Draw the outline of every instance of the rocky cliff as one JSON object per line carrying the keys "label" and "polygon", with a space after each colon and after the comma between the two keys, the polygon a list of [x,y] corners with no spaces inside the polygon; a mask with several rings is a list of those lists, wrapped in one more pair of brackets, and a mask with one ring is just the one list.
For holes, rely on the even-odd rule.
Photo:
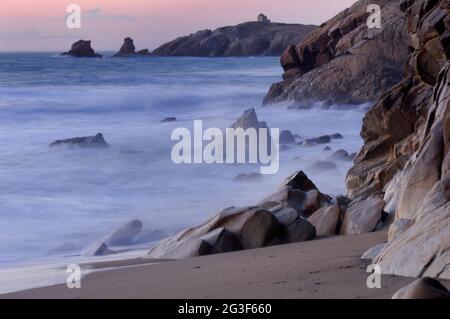
{"label": "rocky cliff", "polygon": [[185,37],[181,37],[163,45],[153,51],[153,55],[168,56],[191,56],[214,57],[249,56],[278,56],[290,45],[300,42],[315,26],[310,25],[255,22],[249,22],[234,26],[224,27],[214,30],[206,30],[195,33]]}
{"label": "rocky cliff", "polygon": [[445,0],[409,0],[401,2],[401,8],[406,12],[409,38],[408,47],[410,53],[404,78],[395,86],[381,97],[365,116],[361,134],[364,140],[364,145],[347,177],[347,182],[350,196],[355,199],[363,199],[369,197],[384,197],[387,204],[385,210],[395,215],[395,219],[389,230],[389,241],[374,259],[384,273],[418,277],[426,276],[450,279],[450,152],[450,3]]}
{"label": "rocky cliff", "polygon": [[[310,105],[314,102],[323,101],[329,103],[359,103],[373,101],[389,88],[401,79],[403,72],[403,66],[407,59],[407,38],[405,13],[399,9],[399,0],[376,0],[370,1],[360,0],[351,7],[345,10],[313,31],[301,42],[288,48],[281,56],[281,64],[284,70],[282,82],[273,84],[264,100],[264,104],[288,100],[295,101],[297,106],[304,107]],[[368,3],[381,5],[381,29],[368,29],[367,24],[368,17],[367,7]]]}

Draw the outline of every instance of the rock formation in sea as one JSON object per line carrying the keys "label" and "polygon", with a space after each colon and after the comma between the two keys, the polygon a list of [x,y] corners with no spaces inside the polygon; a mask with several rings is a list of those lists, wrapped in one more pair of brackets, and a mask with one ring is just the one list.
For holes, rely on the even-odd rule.
{"label": "rock formation in sea", "polygon": [[401,79],[404,65],[407,59],[408,51],[405,15],[400,9],[398,0],[376,0],[369,2],[381,5],[382,19],[381,29],[370,29],[366,26],[369,15],[367,11],[367,1],[361,0],[351,7],[345,10],[313,31],[300,42],[287,48],[281,56],[281,64],[284,70],[283,81],[273,84],[264,100],[264,104],[289,100],[293,102],[293,106],[301,108],[308,107],[313,103],[320,102],[327,104],[334,103],[355,103],[372,102],[384,92]]}
{"label": "rock formation in sea", "polygon": [[161,46],[153,51],[152,54],[162,56],[180,56],[213,57],[252,56],[279,56],[288,46],[298,43],[311,31],[316,27],[312,25],[290,24],[264,22],[248,22],[233,26],[224,27],[214,30],[205,30],[186,36],[178,38]]}
{"label": "rock formation in sea", "polygon": [[149,56],[150,54],[149,50],[148,49],[144,49],[137,51],[134,45],[134,40],[129,37],[128,37],[124,39],[124,43],[123,44],[117,53],[112,56],[113,57],[128,57],[145,56]]}
{"label": "rock formation in sea", "polygon": [[66,146],[71,148],[75,147],[90,148],[104,148],[109,146],[107,142],[105,140],[102,133],[99,133],[94,136],[81,137],[69,138],[71,139],[58,140],[50,144],[51,147],[55,147]]}
{"label": "rock formation in sea", "polygon": [[69,51],[62,54],[62,55],[66,55],[79,58],[102,58],[102,55],[100,54],[95,53],[95,52],[91,46],[91,41],[79,40],[72,45],[70,50]]}
{"label": "rock formation in sea", "polygon": [[383,273],[417,277],[430,277],[450,279],[450,174],[450,22],[450,3],[444,0],[409,0],[401,2],[401,9],[406,12],[409,38],[409,57],[404,77],[400,82],[382,96],[367,113],[364,119],[361,134],[364,140],[364,144],[348,174],[347,183],[350,197],[357,200],[371,197],[384,198],[386,205],[384,210],[396,216],[390,228],[388,242],[374,260],[380,266]]}

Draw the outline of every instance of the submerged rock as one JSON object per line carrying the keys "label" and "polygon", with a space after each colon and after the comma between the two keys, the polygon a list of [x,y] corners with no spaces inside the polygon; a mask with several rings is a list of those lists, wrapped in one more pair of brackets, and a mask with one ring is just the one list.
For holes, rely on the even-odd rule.
{"label": "submerged rock", "polygon": [[140,220],[136,219],[132,221],[121,227],[115,231],[103,241],[109,246],[125,246],[133,244],[136,236],[143,230],[143,224]]}
{"label": "submerged rock", "polygon": [[240,174],[235,177],[233,181],[236,182],[258,182],[263,180],[263,175],[259,173],[250,173],[248,174]]}
{"label": "submerged rock", "polygon": [[289,145],[294,144],[296,143],[294,135],[288,130],[285,130],[281,132],[279,137],[280,141],[279,139],[281,145]]}
{"label": "submerged rock", "polygon": [[174,122],[177,121],[177,118],[175,117],[167,117],[163,119],[159,122],[164,123]]}
{"label": "submerged rock", "polygon": [[339,150],[335,152],[328,157],[328,159],[338,161],[353,161],[353,160],[355,156],[354,154],[350,154],[346,151],[342,149],[339,149]]}
{"label": "submerged rock", "polygon": [[238,129],[236,128],[241,128],[244,130],[251,128],[259,129],[260,128],[267,128],[267,123],[265,122],[259,122],[258,119],[256,112],[254,108],[250,108],[250,109],[245,110],[242,116],[231,125],[231,128]]}
{"label": "submerged rock", "polygon": [[108,144],[101,133],[99,133],[94,136],[83,137],[79,137],[62,140],[58,140],[50,144],[51,147],[62,146],[74,147],[93,148],[105,148],[109,146]]}
{"label": "submerged rock", "polygon": [[313,163],[309,168],[315,170],[326,171],[333,170],[337,170],[337,165],[334,163],[330,161],[317,161]]}
{"label": "submerged rock", "polygon": [[86,252],[82,255],[86,257],[91,257],[104,256],[113,254],[117,253],[113,250],[111,250],[105,242],[101,242],[94,244],[92,247],[88,248]]}
{"label": "submerged rock", "polygon": [[301,144],[304,146],[312,146],[320,144],[326,144],[331,142],[331,138],[329,135],[326,135],[315,138],[307,139]]}
{"label": "submerged rock", "polygon": [[102,58],[102,55],[100,54],[95,53],[91,46],[91,41],[89,41],[79,40],[72,45],[71,49],[67,52],[66,52],[61,55],[68,55],[74,57],[81,58],[85,57],[86,58]]}
{"label": "submerged rock", "polygon": [[[342,139],[343,137],[341,134],[337,133],[330,135],[324,135],[316,138],[312,138],[304,140],[301,144],[300,142],[299,145],[308,146],[313,146],[321,144],[327,144],[331,142],[332,140],[337,139]],[[332,150],[328,147],[330,149],[324,149],[327,150]]]}

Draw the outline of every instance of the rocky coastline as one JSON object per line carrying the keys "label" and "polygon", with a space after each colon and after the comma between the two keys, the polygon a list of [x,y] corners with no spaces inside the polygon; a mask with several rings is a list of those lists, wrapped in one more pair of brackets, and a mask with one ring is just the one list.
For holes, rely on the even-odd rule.
{"label": "rocky coastline", "polygon": [[283,76],[283,81],[272,85],[264,100],[264,105],[288,100],[294,108],[310,107],[314,103],[321,102],[326,105],[333,104],[359,104],[373,101],[402,78],[403,67],[407,60],[408,52],[406,21],[405,15],[400,9],[399,1],[385,0],[377,0],[370,2],[380,5],[383,17],[381,29],[369,29],[366,24],[369,15],[366,1],[359,1],[313,31],[302,41],[287,48],[281,56],[280,61],[284,71]]}
{"label": "rocky coastline", "polygon": [[[450,79],[450,4],[444,0],[373,0],[383,8],[384,26],[379,30],[369,30],[366,26],[366,2],[362,0],[317,28],[301,26],[303,31],[292,31],[300,37],[282,53],[280,61],[284,71],[283,82],[272,84],[263,104],[287,101],[295,108],[302,108],[314,101],[329,104],[357,104],[375,101],[364,117],[361,132],[364,144],[357,156],[342,150],[329,156],[334,160],[354,160],[346,179],[348,193],[334,198],[321,192],[304,172],[299,171],[288,177],[274,193],[253,206],[227,208],[201,224],[164,239],[147,251],[146,259],[182,259],[308,241],[324,237],[358,235],[384,230],[388,237],[366,252],[363,257],[380,266],[383,274],[420,278],[416,282],[395,294],[393,298],[448,298],[448,291],[433,279],[450,279]],[[275,55],[287,40],[268,32],[278,42],[270,43],[263,39],[244,41],[244,46],[236,47],[232,41],[242,41],[241,37],[232,40],[223,34],[240,33],[248,29],[282,28],[279,24],[260,24],[250,23],[230,29],[207,30],[171,42],[155,50],[152,55],[175,56],[214,56]],[[51,145],[71,145],[108,146],[100,133],[95,136],[57,141]],[[90,41],[79,40],[64,54],[77,57],[102,57],[90,47]],[[127,38],[115,57],[150,56],[149,50],[136,51],[131,38]],[[243,128],[267,126],[257,120],[254,110],[248,110],[234,125]],[[112,234],[127,242],[142,230],[140,221],[134,221],[131,226]],[[115,239],[108,238],[93,246],[88,254],[97,256],[115,253],[109,246]],[[328,135],[303,141],[303,146],[322,144],[326,140],[342,137]],[[284,135],[291,145],[296,143],[293,133]],[[162,122],[173,122],[176,118],[168,118]]]}
{"label": "rocky coastline", "polygon": [[[389,229],[389,241],[380,243],[366,255],[381,267],[383,273],[412,277],[431,277],[450,280],[450,253],[449,158],[450,70],[449,60],[450,8],[447,1],[411,0],[407,1],[379,1],[388,13],[387,28],[379,34],[391,46],[395,44],[395,50],[381,50],[376,34],[355,43],[354,39],[365,32],[362,27],[361,1],[311,34],[295,48],[291,47],[283,55],[281,60],[286,72],[281,95],[270,99],[311,97],[317,100],[327,97],[336,102],[355,102],[352,96],[342,95],[330,85],[326,94],[339,94],[334,96],[305,93],[303,79],[315,70],[325,78],[329,73],[325,72],[330,64],[338,63],[344,68],[348,54],[322,55],[321,43],[330,42],[321,35],[338,37],[335,46],[343,50],[339,38],[349,45],[346,50],[353,53],[353,46],[366,49],[375,56],[381,51],[393,53],[386,65],[396,65],[395,73],[384,69],[385,57],[380,71],[375,67],[376,77],[389,80],[370,86],[373,93],[344,89],[360,97],[359,102],[378,98],[365,116],[361,133],[364,144],[347,176],[348,196],[334,199],[320,192],[302,172],[296,173],[285,182],[277,192],[254,207],[227,209],[200,226],[185,231],[164,241],[149,252],[149,257],[177,256],[190,257],[220,251],[223,244],[227,247],[254,248],[281,243],[310,240],[319,235],[345,235],[366,233],[381,229]],[[306,70],[305,55],[307,51],[315,57],[311,70]],[[353,80],[365,82],[360,76],[366,72],[357,73],[355,78],[346,78],[345,84],[350,86]],[[343,15],[351,16],[352,28],[347,29],[344,22]],[[358,64],[364,63],[356,52],[352,62]],[[241,246],[225,245],[228,241],[235,242],[241,240]],[[353,40],[348,42],[346,38],[353,31]],[[316,90],[316,85],[307,87]],[[209,245],[205,251],[203,244]]]}
{"label": "rocky coastline", "polygon": [[297,43],[303,39],[306,35],[316,27],[312,25],[290,24],[266,22],[247,22],[234,26],[224,27],[214,30],[202,30],[188,36],[178,38],[155,49],[152,54],[158,56],[182,56],[205,57],[228,57],[251,56],[279,56],[285,48],[292,44]]}

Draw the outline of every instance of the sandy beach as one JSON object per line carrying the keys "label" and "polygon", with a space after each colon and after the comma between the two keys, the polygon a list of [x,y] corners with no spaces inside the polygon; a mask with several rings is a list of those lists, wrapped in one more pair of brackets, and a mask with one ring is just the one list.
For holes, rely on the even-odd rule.
{"label": "sandy beach", "polygon": [[[90,274],[83,278],[81,289],[68,289],[65,284],[2,295],[1,298],[80,298],[84,299],[99,298],[223,298],[379,298],[390,298],[399,289],[410,283],[415,279],[382,275],[382,289],[368,289],[366,285],[368,274],[366,270],[368,263],[359,258],[370,247],[385,240],[385,231],[355,236],[341,236],[300,243],[176,261],[168,261],[155,264],[146,264],[139,261],[110,264],[106,263],[100,264],[108,270]],[[122,268],[110,269],[118,266],[127,266]],[[449,288],[450,282],[443,282]]]}

